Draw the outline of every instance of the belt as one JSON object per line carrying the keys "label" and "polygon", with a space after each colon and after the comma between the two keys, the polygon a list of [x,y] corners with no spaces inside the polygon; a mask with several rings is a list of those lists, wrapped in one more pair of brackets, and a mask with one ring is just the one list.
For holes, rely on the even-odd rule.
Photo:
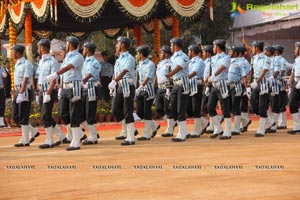
{"label": "belt", "polygon": [[70,89],[74,88],[74,86],[73,82],[64,82],[63,84],[63,88],[66,89]]}
{"label": "belt", "polygon": [[50,84],[51,83],[44,83],[42,84],[38,84],[38,89],[40,90],[44,88],[42,88],[44,84],[47,84],[48,87]]}
{"label": "belt", "polygon": [[179,86],[183,85],[183,80],[181,79],[176,79],[178,80],[173,80],[174,85],[179,85]]}
{"label": "belt", "polygon": [[194,78],[197,79],[197,83],[198,85],[202,85],[204,82],[204,80],[199,78]]}
{"label": "belt", "polygon": [[[213,87],[219,89],[221,85],[220,81],[215,81],[217,82],[213,82],[212,85]],[[225,80],[225,84],[228,84],[228,80]]]}
{"label": "belt", "polygon": [[83,89],[88,89],[88,83],[91,82],[92,82],[93,86],[95,87],[99,86],[99,85],[98,81],[89,81],[84,84],[83,85]]}
{"label": "belt", "polygon": [[167,87],[166,88],[166,83],[158,83],[158,88],[161,89],[166,89]]}
{"label": "belt", "polygon": [[119,79],[118,83],[122,88],[123,82],[123,81],[127,81],[131,86],[132,84],[133,86],[134,82],[133,78],[124,78],[120,80]]}
{"label": "belt", "polygon": [[[14,85],[14,89],[16,90],[20,90],[22,87],[21,83],[20,85]],[[31,89],[31,86],[29,85],[27,85],[26,89]]]}

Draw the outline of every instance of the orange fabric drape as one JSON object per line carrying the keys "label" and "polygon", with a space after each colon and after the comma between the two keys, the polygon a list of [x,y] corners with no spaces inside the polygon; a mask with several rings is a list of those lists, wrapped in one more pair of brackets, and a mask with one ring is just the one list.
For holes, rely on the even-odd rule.
{"label": "orange fabric drape", "polygon": [[14,92],[14,69],[15,59],[12,59],[12,47],[15,43],[16,45],[16,32],[15,28],[14,28],[12,23],[10,19],[9,22],[9,35],[10,51],[10,70],[11,80],[11,84],[12,98],[14,93],[13,90]]}
{"label": "orange fabric drape", "polygon": [[28,10],[27,14],[26,12],[25,23],[25,37],[26,53],[27,59],[32,62],[33,59],[31,58],[33,57],[32,54],[32,15],[30,10]]}
{"label": "orange fabric drape", "polygon": [[178,19],[174,16],[173,17],[173,24],[172,25],[173,37],[179,37],[179,23]]}
{"label": "orange fabric drape", "polygon": [[160,42],[160,23],[159,19],[154,19],[154,49],[153,62],[156,64],[158,64],[159,60]]}
{"label": "orange fabric drape", "polygon": [[135,26],[133,30],[134,32],[134,37],[136,38],[137,42],[137,46],[139,46],[143,44],[142,37],[142,32],[141,27],[142,26],[139,25]]}

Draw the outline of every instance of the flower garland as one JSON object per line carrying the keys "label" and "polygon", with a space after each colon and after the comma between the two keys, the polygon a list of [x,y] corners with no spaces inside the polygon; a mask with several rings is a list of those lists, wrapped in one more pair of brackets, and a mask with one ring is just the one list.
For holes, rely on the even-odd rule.
{"label": "flower garland", "polygon": [[25,38],[26,52],[27,58],[31,63],[32,61],[32,15],[30,10],[29,9],[26,15],[25,22]]}
{"label": "flower garland", "polygon": [[167,30],[172,30],[173,18],[172,16],[166,16],[168,17],[164,18],[161,19],[162,23]]}
{"label": "flower garland", "polygon": [[154,45],[153,62],[156,64],[158,64],[159,60],[160,42],[160,21],[158,19],[154,19]]}
{"label": "flower garland", "polygon": [[37,40],[44,39],[48,39],[52,40],[55,36],[57,33],[58,32],[52,31],[33,31],[32,33],[33,37]]}
{"label": "flower garland", "polygon": [[182,0],[165,0],[167,8],[171,11],[171,13],[177,17],[179,19],[185,21],[191,21],[201,17],[201,15],[202,17],[206,8],[207,8],[208,0],[192,0],[188,1]]}
{"label": "flower garland", "polygon": [[10,51],[10,56],[11,60],[10,65],[11,81],[11,85],[12,97],[13,99],[14,91],[13,93],[14,89],[14,69],[15,59],[13,59],[11,53],[12,55],[12,47],[15,43],[16,45],[16,31],[11,20],[9,20],[9,35]]}
{"label": "flower garland", "polygon": [[5,8],[1,6],[1,8],[0,8],[2,12],[1,11],[0,20],[0,34],[6,33],[5,32],[7,28],[7,18],[6,13],[4,9]]}
{"label": "flower garland", "polygon": [[13,25],[17,30],[23,27],[26,14],[27,7],[26,6],[25,2],[19,2],[16,4],[8,7],[8,9],[11,21],[13,24]]}
{"label": "flower garland", "polygon": [[122,13],[126,15],[128,17],[136,21],[137,21],[141,22],[146,20],[149,19],[156,10],[158,6],[159,1],[149,0],[141,0],[137,1],[129,0],[114,0],[114,1]]}
{"label": "flower garland", "polygon": [[80,40],[86,40],[84,39],[88,38],[88,36],[92,33],[90,32],[67,32],[67,34],[66,32],[67,36],[74,36],[78,38]]}
{"label": "flower garland", "polygon": [[117,29],[106,29],[101,31],[105,34],[106,37],[113,39],[116,38],[119,33],[123,31],[123,29],[119,28],[115,28]]}
{"label": "flower garland", "polygon": [[49,0],[32,0],[30,3],[31,8],[33,16],[34,16],[39,23],[44,23],[47,18],[49,13],[48,12],[50,4],[49,5]]}
{"label": "flower garland", "polygon": [[142,40],[142,32],[141,27],[140,25],[136,25],[133,29],[134,35],[134,39],[135,37],[137,42],[137,46],[138,46],[142,45],[143,41]]}
{"label": "flower garland", "polygon": [[153,33],[154,31],[154,21],[152,20],[148,21],[143,23],[143,29],[148,33]]}
{"label": "flower garland", "polygon": [[173,22],[172,27],[173,37],[179,37],[180,33],[179,35],[179,23],[178,19],[174,16],[173,17]]}
{"label": "flower garland", "polygon": [[72,16],[78,21],[82,23],[90,23],[95,20],[99,18],[106,6],[109,1],[110,0],[62,0],[62,1],[64,5]]}

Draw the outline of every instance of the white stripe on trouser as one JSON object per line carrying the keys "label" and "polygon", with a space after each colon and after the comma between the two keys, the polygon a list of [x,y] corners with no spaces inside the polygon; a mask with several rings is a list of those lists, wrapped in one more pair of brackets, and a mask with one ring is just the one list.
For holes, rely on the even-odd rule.
{"label": "white stripe on trouser", "polygon": [[73,135],[72,131],[71,126],[69,123],[67,126],[67,135],[66,136],[69,141],[71,141],[73,139]]}
{"label": "white stripe on trouser", "polygon": [[171,119],[167,119],[167,128],[165,132],[168,133],[173,134],[175,123],[174,119],[173,118]]}
{"label": "white stripe on trouser", "polygon": [[192,96],[196,94],[197,94],[198,90],[197,81],[199,81],[195,78],[191,78],[193,79],[190,79],[190,88],[191,92],[190,96]]}
{"label": "white stripe on trouser", "polygon": [[220,120],[218,115],[215,116],[211,118],[213,124],[213,128],[214,130],[213,134],[218,134],[223,131],[222,130],[220,123]]}
{"label": "white stripe on trouser", "polygon": [[188,94],[190,92],[189,81],[188,77],[182,77],[183,84],[183,88],[184,92],[181,94]]}
{"label": "white stripe on trouser", "polygon": [[29,142],[29,129],[28,125],[21,125],[22,135],[21,139],[20,139],[19,143],[26,144],[30,143]]}
{"label": "white stripe on trouser", "polygon": [[28,124],[28,130],[29,128],[30,137],[34,137],[38,131],[37,130],[37,129],[33,127],[29,122]]}
{"label": "white stripe on trouser", "polygon": [[73,81],[73,95],[74,97],[78,97],[81,98],[81,92],[80,81]]}
{"label": "white stripe on trouser", "polygon": [[144,120],[145,127],[144,128],[144,134],[143,132],[142,137],[150,138],[150,133],[152,125],[152,120]]}
{"label": "white stripe on trouser", "polygon": [[261,79],[260,88],[260,95],[261,95],[265,94],[269,92],[268,85],[268,84],[265,77],[263,77],[262,81]]}
{"label": "white stripe on trouser", "polygon": [[242,85],[240,80],[236,80],[234,81],[235,87],[235,93],[236,91],[235,96],[241,96],[243,91]]}
{"label": "white stripe on trouser", "polygon": [[96,124],[92,124],[94,125],[87,125],[88,131],[89,131],[89,135],[88,140],[90,141],[94,141],[92,142],[97,141],[97,135]]}
{"label": "white stripe on trouser", "polygon": [[43,95],[44,97],[48,89],[48,83],[43,83],[41,84]]}
{"label": "white stripe on trouser", "polygon": [[126,124],[127,130],[127,138],[125,140],[129,142],[131,142],[135,141],[134,131],[135,133],[134,123],[128,123],[130,124]]}
{"label": "white stripe on trouser", "polygon": [[234,115],[234,123],[233,130],[231,131],[239,133],[240,131],[241,116],[240,115],[236,115],[235,117]]}
{"label": "white stripe on trouser", "polygon": [[279,93],[279,86],[276,80],[273,80],[272,83],[272,93],[270,94],[274,95],[278,95]]}
{"label": "white stripe on trouser", "polygon": [[52,145],[54,143],[53,140],[53,128],[51,127],[47,127],[49,128],[45,128],[46,136],[46,140],[45,144]]}
{"label": "white stripe on trouser", "polygon": [[273,117],[272,118],[275,123],[275,126],[271,126],[273,127],[270,129],[274,130],[277,130],[277,123],[279,116],[279,114],[277,113],[273,113]]}
{"label": "white stripe on trouser", "polygon": [[149,98],[148,96],[147,100],[154,99],[155,95],[154,88],[153,84],[150,84],[150,83],[146,85],[147,91]]}
{"label": "white stripe on trouser", "polygon": [[88,101],[96,101],[96,96],[95,87],[93,82],[88,82]]}
{"label": "white stripe on trouser", "polygon": [[188,132],[186,121],[181,121],[179,122],[178,123],[179,128],[178,131],[176,138],[182,139],[186,139],[186,134],[187,136]]}
{"label": "white stripe on trouser", "polygon": [[300,130],[299,121],[299,114],[297,113],[292,113],[294,114],[290,114],[292,115],[293,123],[294,125],[293,130]]}
{"label": "white stripe on trouser", "polygon": [[228,89],[226,83],[226,82],[227,81],[223,80],[218,81],[220,82],[220,88],[219,88],[222,98],[224,99],[228,97]]}
{"label": "white stripe on trouser", "polygon": [[125,119],[124,119],[121,121],[122,129],[120,133],[120,136],[125,136],[126,138],[127,134],[127,126],[125,122]]}
{"label": "white stripe on trouser", "polygon": [[201,118],[194,118],[194,129],[192,133],[192,135],[200,135],[200,131],[202,130],[201,126],[202,128],[201,122]]}
{"label": "white stripe on trouser", "polygon": [[278,126],[286,126],[287,122],[287,116],[286,112],[281,112],[279,115],[278,122]]}
{"label": "white stripe on trouser", "polygon": [[57,137],[58,135],[58,140],[61,141],[65,138],[65,136],[61,131],[60,127],[56,124],[55,125],[53,128],[56,133]]}
{"label": "white stripe on trouser", "polygon": [[80,147],[80,140],[82,136],[81,132],[81,128],[79,127],[72,127],[73,138],[71,142],[70,147]]}
{"label": "white stripe on trouser", "polygon": [[265,132],[265,126],[267,119],[268,118],[264,118],[260,117],[259,126],[258,131],[257,129],[257,133],[263,134],[264,136]]}
{"label": "white stripe on trouser", "polygon": [[225,130],[223,135],[226,136],[231,136],[231,118],[226,118],[224,119],[225,123]]}
{"label": "white stripe on trouser", "polygon": [[126,79],[122,79],[122,87],[123,97],[125,98],[129,97],[130,93],[130,87],[129,83]]}

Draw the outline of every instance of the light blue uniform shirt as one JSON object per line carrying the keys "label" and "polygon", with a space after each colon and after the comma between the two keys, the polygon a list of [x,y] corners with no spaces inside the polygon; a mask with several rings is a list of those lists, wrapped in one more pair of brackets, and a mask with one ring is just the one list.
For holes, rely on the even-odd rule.
{"label": "light blue uniform shirt", "polygon": [[241,80],[241,79],[243,76],[247,76],[247,72],[243,66],[243,64],[241,58],[233,58],[232,57],[231,62],[228,72],[228,80],[231,82],[237,80]]}
{"label": "light blue uniform shirt", "polygon": [[145,61],[140,61],[139,64],[139,81],[140,85],[142,84],[144,80],[148,77],[149,79],[147,83],[151,84],[153,83],[155,68],[155,64],[147,58],[147,59],[143,60]]}
{"label": "light blue uniform shirt", "polygon": [[295,60],[295,62],[293,66],[293,70],[294,76],[300,77],[300,56],[298,56]]}
{"label": "light blue uniform shirt", "polygon": [[[286,73],[287,68],[286,64],[287,62],[285,58],[283,57],[281,56],[283,55],[278,55],[280,56],[275,56],[274,59],[277,60],[275,61],[279,63],[280,67],[279,66],[280,70],[281,71],[285,71],[285,75]],[[280,73],[279,74],[280,76]]]}
{"label": "light blue uniform shirt", "polygon": [[61,66],[61,68],[63,68],[68,65],[71,64],[73,65],[73,68],[72,68],[63,74],[63,80],[64,82],[77,81],[82,80],[82,74],[81,76],[82,67],[84,60],[83,56],[76,50],[75,50],[71,52],[68,52]]}
{"label": "light blue uniform shirt", "polygon": [[38,79],[39,78],[40,68],[38,63],[34,64],[33,65],[33,75],[35,79]]}
{"label": "light blue uniform shirt", "polygon": [[134,80],[136,76],[135,67],[135,61],[133,56],[127,51],[122,53],[121,53],[119,57],[116,61],[114,68],[114,73],[115,79],[123,70],[127,70],[127,73],[122,77],[125,78],[134,78]]}
{"label": "light blue uniform shirt", "polygon": [[105,61],[101,61],[100,63],[101,67],[101,76],[103,76],[112,77],[114,72],[113,65],[110,63]]}
{"label": "light blue uniform shirt", "polygon": [[165,59],[161,61],[160,61],[157,66],[156,73],[157,78],[158,82],[158,83],[162,83],[161,80],[161,78],[170,72],[171,68],[171,63],[170,59]]}
{"label": "light blue uniform shirt", "polygon": [[25,77],[28,77],[29,79],[27,85],[28,86],[30,86],[31,81],[33,74],[33,67],[31,63],[23,57],[19,59],[18,59],[15,64],[14,69],[14,84],[17,85],[22,84]]}
{"label": "light blue uniform shirt", "polygon": [[246,71],[246,76],[249,77],[250,76],[251,66],[247,59],[245,57],[241,57],[240,60],[241,63],[243,68],[244,68],[245,73]]}
{"label": "light blue uniform shirt", "polygon": [[190,61],[189,66],[189,73],[190,75],[193,71],[194,72],[197,74],[191,78],[198,78],[203,79],[204,75],[205,63],[202,61],[203,60],[198,57],[200,56],[195,56],[197,57],[193,57]]}
{"label": "light blue uniform shirt", "polygon": [[82,77],[84,78],[88,73],[92,75],[88,80],[89,81],[98,81],[99,79],[99,74],[101,70],[101,66],[100,64],[94,56],[89,56],[91,57],[86,57],[86,58],[83,65],[82,72]]}
{"label": "light blue uniform shirt", "polygon": [[263,69],[264,69],[268,70],[264,77],[268,78],[270,75],[270,71],[269,73],[270,68],[270,64],[271,64],[270,58],[267,57],[264,53],[260,53],[260,54],[254,56],[253,59],[254,78],[258,78],[260,75]]}
{"label": "light blue uniform shirt", "polygon": [[2,67],[0,67],[0,85],[3,85],[4,81],[3,83],[3,77],[2,73],[4,72],[4,68]]}
{"label": "light blue uniform shirt", "polygon": [[214,73],[223,65],[225,68],[220,74],[216,76],[215,81],[226,80],[228,79],[228,70],[230,65],[231,59],[228,55],[223,52],[221,53],[216,55],[212,57],[212,74],[216,74]]}
{"label": "light blue uniform shirt", "polygon": [[273,75],[274,72],[280,72],[280,63],[277,61],[279,60],[277,60],[272,56],[273,57],[269,57],[270,61],[271,65],[270,63],[270,68],[269,73],[270,71],[270,75]]}
{"label": "light blue uniform shirt", "polygon": [[172,62],[171,69],[173,70],[177,67],[175,66],[179,66],[183,69],[177,72],[177,73],[173,75],[173,80],[175,80],[179,79],[183,77],[187,77],[189,74],[189,59],[187,55],[181,50],[179,51],[174,53],[171,58],[171,64]]}
{"label": "light blue uniform shirt", "polygon": [[59,67],[59,65],[56,59],[52,56],[49,54],[44,54],[46,55],[42,55],[42,57],[40,61],[39,62],[39,71],[38,84],[46,83],[44,79],[47,76],[53,73],[58,71]]}
{"label": "light blue uniform shirt", "polygon": [[210,74],[210,67],[212,67],[211,63],[213,62],[211,62],[212,60],[211,56],[210,58],[206,58],[204,61],[205,65],[204,75],[204,79],[209,78]]}

